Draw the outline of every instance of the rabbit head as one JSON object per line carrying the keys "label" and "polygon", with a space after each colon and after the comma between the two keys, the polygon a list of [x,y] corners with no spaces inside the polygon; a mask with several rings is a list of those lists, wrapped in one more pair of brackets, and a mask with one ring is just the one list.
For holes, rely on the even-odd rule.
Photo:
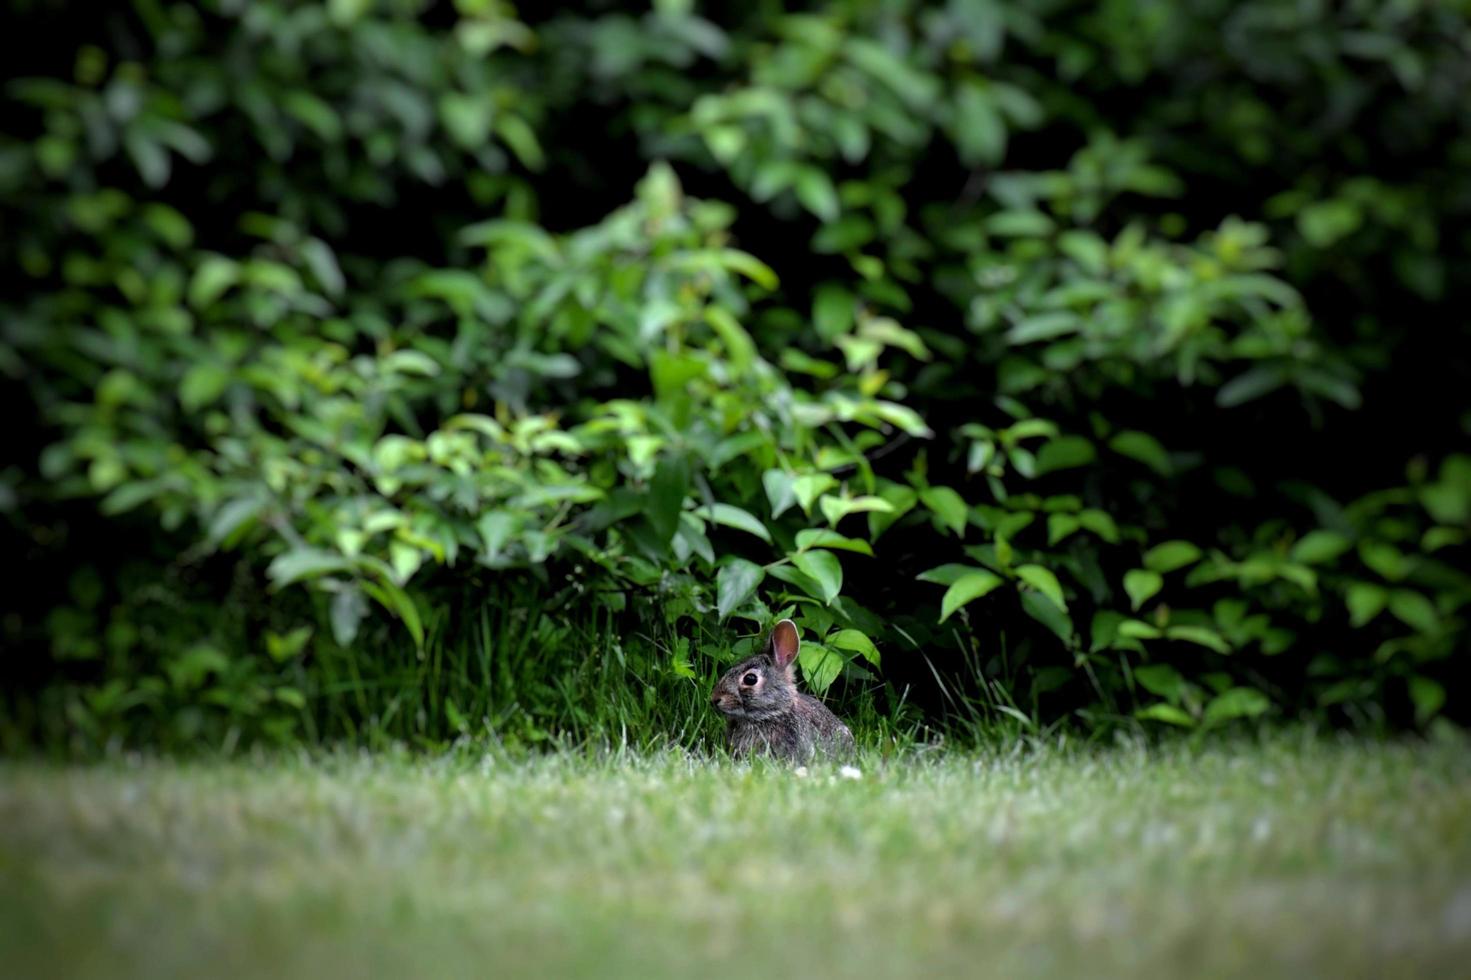
{"label": "rabbit head", "polygon": [[711,698],[712,705],[726,717],[753,721],[792,713],[799,696],[795,683],[794,664],[799,646],[799,633],[794,623],[788,619],[780,622],[774,627],[765,651],[741,661],[724,674],[714,688]]}

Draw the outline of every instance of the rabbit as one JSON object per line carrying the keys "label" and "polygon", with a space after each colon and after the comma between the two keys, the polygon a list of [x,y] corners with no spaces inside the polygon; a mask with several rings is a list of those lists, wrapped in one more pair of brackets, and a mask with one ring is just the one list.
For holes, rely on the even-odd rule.
{"label": "rabbit", "polygon": [[740,662],[724,674],[711,693],[712,706],[727,717],[727,747],[737,757],[764,752],[786,761],[805,762],[818,753],[847,756],[855,747],[851,731],[820,700],[795,688],[794,664],[800,643],[796,625],[788,618],[775,625],[765,651]]}

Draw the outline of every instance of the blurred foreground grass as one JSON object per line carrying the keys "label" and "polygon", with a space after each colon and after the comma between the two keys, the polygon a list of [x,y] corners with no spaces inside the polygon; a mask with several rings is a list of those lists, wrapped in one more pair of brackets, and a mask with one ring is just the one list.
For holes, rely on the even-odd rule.
{"label": "blurred foreground grass", "polygon": [[861,778],[816,768],[808,775],[672,756],[598,759],[553,756],[522,762],[464,756],[436,760],[338,755],[215,763],[117,762],[82,769],[11,763],[0,766],[0,959],[8,976],[658,976],[1209,975],[1376,977],[1462,975],[1471,959],[1471,764],[1465,744],[1385,744],[1280,736],[1258,743],[1075,750],[1025,748],[861,763]]}

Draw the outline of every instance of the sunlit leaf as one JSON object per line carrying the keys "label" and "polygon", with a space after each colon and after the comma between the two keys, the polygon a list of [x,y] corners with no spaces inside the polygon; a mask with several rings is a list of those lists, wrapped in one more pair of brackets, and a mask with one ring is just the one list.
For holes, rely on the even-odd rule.
{"label": "sunlit leaf", "polygon": [[841,592],[843,577],[842,567],[837,557],[827,551],[817,550],[797,553],[790,556],[793,565],[816,582],[821,589],[819,597],[829,605]]}
{"label": "sunlit leaf", "polygon": [[1053,572],[1045,567],[1034,564],[1027,564],[1016,567],[1015,571],[1018,578],[1051,600],[1060,610],[1067,611],[1067,605],[1061,585]]}
{"label": "sunlit leaf", "polygon": [[1164,542],[1151,548],[1143,557],[1143,563],[1146,569],[1162,574],[1166,574],[1194,563],[1203,555],[1200,549],[1192,543],[1181,540],[1174,540]]}
{"label": "sunlit leaf", "polygon": [[968,508],[963,498],[954,489],[943,486],[934,486],[921,489],[918,493],[919,499],[935,516],[940,523],[958,537],[964,537],[968,516]]}
{"label": "sunlit leaf", "polygon": [[1149,599],[1159,592],[1163,586],[1163,577],[1157,572],[1144,569],[1135,569],[1126,573],[1123,580],[1124,588],[1131,601],[1131,608],[1136,611]]}
{"label": "sunlit leaf", "polygon": [[718,617],[722,620],[726,619],[733,611],[741,606],[752,596],[764,577],[764,569],[753,562],[739,558],[731,558],[718,571],[716,580]]}
{"label": "sunlit leaf", "polygon": [[699,507],[699,513],[718,524],[740,530],[753,535],[769,543],[772,539],[770,533],[760,520],[748,512],[732,505],[717,502]]}
{"label": "sunlit leaf", "polygon": [[969,570],[955,579],[946,591],[942,599],[940,621],[944,622],[956,611],[968,603],[988,594],[1005,582],[1000,576],[985,570]]}
{"label": "sunlit leaf", "polygon": [[1213,725],[1237,718],[1258,716],[1268,711],[1271,706],[1270,700],[1258,690],[1248,687],[1235,687],[1224,692],[1213,699],[1206,706],[1202,720],[1205,725]]}

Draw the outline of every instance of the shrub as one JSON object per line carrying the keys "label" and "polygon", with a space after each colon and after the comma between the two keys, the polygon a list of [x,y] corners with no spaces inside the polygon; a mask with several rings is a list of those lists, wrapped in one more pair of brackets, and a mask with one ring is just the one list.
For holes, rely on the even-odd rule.
{"label": "shrub", "polygon": [[[684,2],[567,8],[522,18],[500,2],[138,3],[19,53],[0,171],[9,290],[0,352],[28,426],[0,494],[10,538],[37,570],[5,632],[23,651],[4,735],[12,742],[391,736],[438,740],[460,733],[693,740],[710,731],[701,689],[778,614],[799,619],[804,682],[890,734],[926,722],[960,735],[1003,724],[1210,726],[1276,711],[1420,726],[1456,708],[1447,665],[1466,637],[1471,479],[1458,303],[1468,267],[1467,12],[1451,6],[1351,4],[1330,22],[1292,4],[883,3],[701,14]],[[18,10],[34,36],[79,7],[35,1]]]}

